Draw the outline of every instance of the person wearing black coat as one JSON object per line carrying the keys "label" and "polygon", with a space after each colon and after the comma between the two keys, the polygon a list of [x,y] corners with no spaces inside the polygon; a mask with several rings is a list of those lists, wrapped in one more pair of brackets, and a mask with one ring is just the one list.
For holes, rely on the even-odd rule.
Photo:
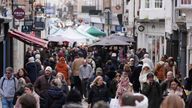
{"label": "person wearing black coat", "polygon": [[151,72],[147,74],[147,83],[146,81],[143,85],[142,93],[146,96],[147,96],[148,100],[149,100],[149,104],[148,108],[160,108],[160,104],[162,100],[162,94],[160,84],[154,80],[154,74]]}
{"label": "person wearing black coat", "polygon": [[29,60],[30,61],[26,64],[25,68],[28,73],[29,79],[30,79],[32,84],[34,84],[34,83],[38,76],[38,73],[37,66],[34,60],[34,57],[30,57]]}
{"label": "person wearing black coat", "polygon": [[92,108],[95,103],[99,101],[109,102],[109,96],[108,89],[105,84],[103,80],[102,76],[97,76],[93,82],[92,82],[90,91],[88,97],[88,103],[91,108]]}
{"label": "person wearing black coat", "polygon": [[190,69],[189,72],[189,77],[185,79],[184,84],[184,88],[189,91],[192,91],[192,69]]}
{"label": "person wearing black coat", "polygon": [[65,103],[66,99],[66,95],[61,88],[62,85],[60,79],[54,79],[53,81],[52,79],[51,86],[49,88],[43,95],[44,102],[43,102],[44,104],[42,105],[41,103],[41,108],[62,108],[62,107]]}
{"label": "person wearing black coat", "polygon": [[139,61],[139,63],[132,72],[133,72],[132,75],[133,76],[132,81],[134,92],[140,92],[140,84],[139,79],[140,73],[142,70],[143,62],[141,61]]}
{"label": "person wearing black coat", "polygon": [[117,86],[120,81],[121,74],[120,73],[116,73],[116,76],[115,77],[111,82],[109,87],[110,95],[111,98],[115,98],[117,89]]}

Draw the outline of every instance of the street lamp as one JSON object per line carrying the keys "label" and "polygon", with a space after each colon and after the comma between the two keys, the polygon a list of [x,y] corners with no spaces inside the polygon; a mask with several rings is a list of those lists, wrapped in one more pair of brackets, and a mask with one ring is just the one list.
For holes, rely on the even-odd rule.
{"label": "street lamp", "polygon": [[177,59],[179,67],[179,71],[181,74],[182,82],[184,82],[183,78],[184,79],[186,75],[186,48],[187,44],[186,46],[187,40],[187,33],[186,22],[186,18],[185,14],[181,14],[183,15],[177,17],[176,20],[176,24],[177,24],[179,28],[178,32],[179,30],[179,55]]}
{"label": "street lamp", "polygon": [[111,10],[109,9],[105,9],[104,11],[105,23],[107,26],[107,34],[109,37],[110,33],[110,26],[112,22],[112,18],[110,17],[112,17]]}

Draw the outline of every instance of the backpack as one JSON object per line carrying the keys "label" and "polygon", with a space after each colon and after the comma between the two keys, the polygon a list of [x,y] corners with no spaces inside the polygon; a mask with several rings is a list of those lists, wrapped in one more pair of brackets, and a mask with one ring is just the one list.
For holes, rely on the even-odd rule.
{"label": "backpack", "polygon": [[[5,77],[4,77],[1,84],[1,89],[3,89],[3,84],[5,80]],[[16,80],[14,76],[13,81],[14,79],[15,90],[16,92]]]}

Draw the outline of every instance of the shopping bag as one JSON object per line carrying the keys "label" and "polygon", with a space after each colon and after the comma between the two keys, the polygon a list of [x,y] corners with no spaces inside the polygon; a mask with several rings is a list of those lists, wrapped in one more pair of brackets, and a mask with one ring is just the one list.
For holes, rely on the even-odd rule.
{"label": "shopping bag", "polygon": [[116,98],[112,98],[110,102],[110,108],[120,108],[119,100],[115,97]]}

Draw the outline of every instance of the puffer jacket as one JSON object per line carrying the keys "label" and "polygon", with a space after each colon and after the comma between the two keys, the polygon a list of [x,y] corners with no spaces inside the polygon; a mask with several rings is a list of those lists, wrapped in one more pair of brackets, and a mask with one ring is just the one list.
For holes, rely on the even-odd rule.
{"label": "puffer jacket", "polygon": [[61,107],[65,104],[66,96],[66,95],[63,91],[63,90],[57,87],[55,87],[51,86],[44,95],[44,103],[43,101],[44,105],[41,105],[41,108],[43,107],[44,108],[63,108]]}

